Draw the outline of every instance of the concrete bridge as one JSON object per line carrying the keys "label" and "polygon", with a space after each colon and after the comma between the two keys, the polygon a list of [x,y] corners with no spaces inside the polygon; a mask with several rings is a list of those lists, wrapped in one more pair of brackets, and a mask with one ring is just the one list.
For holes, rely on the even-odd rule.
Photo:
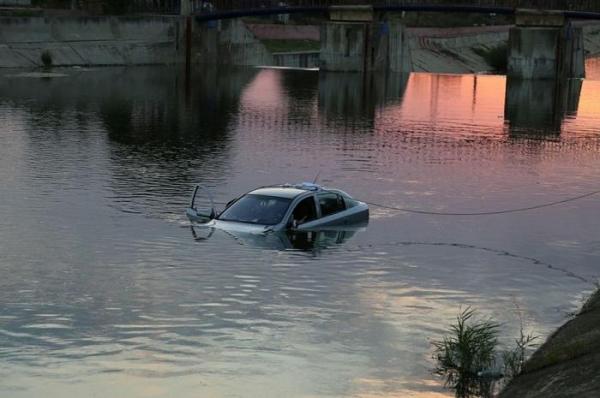
{"label": "concrete bridge", "polygon": [[[297,13],[312,13],[327,16],[321,27],[320,65],[322,70],[360,72],[378,71],[411,72],[410,51],[402,16],[405,11],[472,13],[515,15],[516,25],[510,31],[508,66],[508,76],[521,79],[548,79],[582,77],[584,73],[584,52],[581,28],[570,23],[576,19],[600,19],[600,0],[473,0],[469,1],[415,0],[375,0],[369,5],[359,5],[364,0],[133,0],[128,3],[138,11],[163,12],[166,4],[182,16],[147,15],[112,17],[60,17],[2,18],[0,25],[0,66],[17,67],[28,64],[39,65],[40,54],[50,53],[54,65],[134,64],[145,63],[175,63],[185,59],[189,69],[192,61],[192,49],[198,53],[219,57],[220,53],[207,51],[202,46],[209,42],[217,29],[205,29],[205,22],[249,16]],[[222,34],[219,43],[210,43],[214,49],[223,43],[236,46],[247,53],[253,50],[233,38]],[[564,8],[560,11],[535,10],[516,8],[523,6]],[[102,0],[76,0],[79,5],[101,4]],[[108,43],[114,43],[115,51],[106,51]]]}
{"label": "concrete bridge", "polygon": [[[253,16],[295,13],[326,13],[330,19],[321,27],[320,69],[327,71],[361,72],[380,71],[403,72],[410,71],[408,64],[410,55],[406,42],[401,13],[407,11],[475,13],[515,15],[516,26],[510,30],[507,73],[509,77],[521,79],[560,79],[585,77],[583,36],[581,28],[573,26],[572,19],[600,19],[600,13],[589,11],[600,9],[600,1],[575,1],[553,0],[545,1],[525,0],[489,0],[448,2],[434,1],[429,2],[382,0],[369,5],[329,5],[343,3],[358,3],[354,1],[312,0],[298,0],[272,7],[270,1],[250,0],[246,1],[216,0],[208,10],[205,2],[201,2],[202,7],[198,9],[198,0],[181,0],[181,14],[193,16],[197,22]],[[552,6],[569,8],[564,10],[522,9],[514,7],[519,5],[540,6]]]}
{"label": "concrete bridge", "polygon": [[594,0],[373,0],[369,1],[359,0],[190,0],[191,5],[196,12],[212,10],[221,12],[228,11],[257,10],[271,9],[280,7],[295,8],[327,8],[333,6],[363,5],[368,4],[378,8],[402,8],[407,11],[424,10],[428,8],[437,9],[444,7],[472,7],[487,8],[499,10],[514,10],[518,8],[575,11],[600,12],[600,0]]}

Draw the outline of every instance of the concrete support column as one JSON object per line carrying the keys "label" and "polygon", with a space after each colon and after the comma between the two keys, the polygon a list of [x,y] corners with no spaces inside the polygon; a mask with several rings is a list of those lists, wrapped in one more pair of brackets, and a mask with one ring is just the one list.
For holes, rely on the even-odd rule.
{"label": "concrete support column", "polygon": [[190,16],[192,12],[192,7],[191,0],[180,0],[180,15],[183,16]]}
{"label": "concrete support column", "polygon": [[554,11],[518,10],[516,16],[516,26],[511,29],[509,35],[509,54],[507,75],[512,78],[523,79],[555,79],[580,78],[585,76],[584,64],[583,34],[581,28],[573,27],[569,20],[565,18],[562,12]]}
{"label": "concrete support column", "polygon": [[372,6],[331,6],[330,11],[330,20],[321,26],[321,32],[320,69],[326,71],[355,72],[384,71],[405,71],[405,62],[403,62],[404,42],[404,29],[402,24],[397,21],[378,20],[374,14]]}
{"label": "concrete support column", "polygon": [[386,23],[387,25],[389,34],[387,50],[388,66],[388,70],[392,72],[397,72],[404,73],[412,71],[412,64],[410,52],[404,26],[400,20],[391,17]]}
{"label": "concrete support column", "polygon": [[192,7],[191,0],[180,0],[180,14],[184,19],[184,29],[185,33],[184,37],[185,53],[185,65],[186,87],[188,90],[191,80],[191,73],[192,51],[192,41],[193,37],[192,20],[191,13],[192,15]]}
{"label": "concrete support column", "polygon": [[352,72],[366,71],[368,67],[371,31],[371,26],[374,19],[372,6],[331,6],[330,11],[330,20],[322,25],[321,32],[320,70],[328,71]]}

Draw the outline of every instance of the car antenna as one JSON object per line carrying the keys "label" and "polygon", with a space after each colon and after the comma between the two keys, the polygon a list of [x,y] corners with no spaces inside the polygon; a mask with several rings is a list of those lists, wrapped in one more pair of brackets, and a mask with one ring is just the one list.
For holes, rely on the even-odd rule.
{"label": "car antenna", "polygon": [[313,180],[313,182],[311,183],[316,184],[317,181],[320,175],[321,171],[319,169],[319,171]]}

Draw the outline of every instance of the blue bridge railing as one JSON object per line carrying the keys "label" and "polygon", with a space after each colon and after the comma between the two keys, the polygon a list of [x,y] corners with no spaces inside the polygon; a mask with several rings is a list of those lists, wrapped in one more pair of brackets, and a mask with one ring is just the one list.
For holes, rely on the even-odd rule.
{"label": "blue bridge railing", "polygon": [[[572,11],[600,12],[600,0],[370,0],[226,0],[191,0],[192,11],[196,14],[235,12],[262,10],[272,10],[282,8],[313,10],[321,10],[333,5],[361,5],[370,4],[381,9],[390,9],[394,7],[403,7],[416,10],[431,7],[439,10],[445,7],[476,7],[482,10],[495,10],[523,8],[533,8]],[[56,0],[48,1],[40,0],[36,3],[43,6],[47,3],[49,7],[74,8],[100,14],[136,14],[141,13],[164,14],[179,14],[181,0]]]}

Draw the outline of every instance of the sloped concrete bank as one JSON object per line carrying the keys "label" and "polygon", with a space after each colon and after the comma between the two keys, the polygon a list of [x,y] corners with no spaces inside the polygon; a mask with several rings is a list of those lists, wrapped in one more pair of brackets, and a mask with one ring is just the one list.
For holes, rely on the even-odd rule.
{"label": "sloped concrete bank", "polygon": [[206,23],[194,24],[193,31],[193,61],[196,63],[246,66],[275,65],[275,61],[272,55],[263,44],[248,27],[245,23],[238,19],[232,19],[230,20],[217,21]]}
{"label": "sloped concrete bank", "polygon": [[491,27],[443,28],[406,28],[408,44],[411,59],[412,71],[438,73],[469,73],[494,71],[494,67],[490,65],[481,54],[494,48],[507,44],[510,26],[495,26]]}
{"label": "sloped concrete bank", "polygon": [[[409,43],[412,71],[438,73],[469,73],[493,71],[494,67],[481,55],[496,48],[507,44],[511,25],[500,26],[453,28],[407,28],[407,39]],[[584,37],[584,47],[587,56],[594,56],[600,54],[600,23],[576,23],[575,25],[582,26]]]}
{"label": "sloped concrete bank", "polygon": [[180,62],[183,52],[180,45],[182,38],[181,20],[177,17],[150,16],[146,17],[0,17],[0,67],[19,68],[39,67],[49,62],[54,66],[170,64]]}
{"label": "sloped concrete bank", "polygon": [[600,396],[600,289],[585,304],[579,314],[565,324],[552,335],[547,340],[532,356],[525,364],[523,373],[512,380],[503,390],[498,398],[571,398],[596,397]]}

